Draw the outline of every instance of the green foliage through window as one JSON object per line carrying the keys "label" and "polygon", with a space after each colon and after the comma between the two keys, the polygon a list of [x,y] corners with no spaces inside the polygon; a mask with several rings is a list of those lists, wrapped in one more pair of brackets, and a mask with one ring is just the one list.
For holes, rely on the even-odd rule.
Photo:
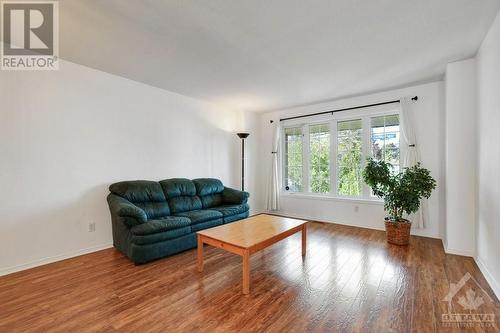
{"label": "green foliage through window", "polygon": [[399,173],[400,165],[400,134],[399,115],[390,115],[371,118],[371,135],[372,157],[378,161],[384,161],[390,164],[392,172]]}
{"label": "green foliage through window", "polygon": [[337,172],[338,194],[346,196],[361,196],[361,181],[362,141],[362,122],[360,118],[355,120],[343,121],[337,122],[337,153]]}
{"label": "green foliage through window", "polygon": [[310,170],[310,191],[316,193],[326,193],[330,192],[330,130],[328,124],[321,124],[317,125],[309,125]]}
{"label": "green foliage through window", "polygon": [[[376,161],[383,161],[387,164],[392,174],[398,174],[400,170],[400,131],[399,114],[388,115],[338,121],[331,121],[323,123],[302,125],[285,128],[283,132],[284,136],[284,151],[282,158],[284,175],[283,180],[283,185],[289,192],[307,192],[323,194],[335,193],[341,196],[358,197],[369,193],[363,179],[362,170],[365,158],[370,156]],[[336,181],[335,185],[331,183],[333,169]],[[336,156],[331,154],[331,148],[335,148]],[[305,151],[307,155],[303,156]]]}

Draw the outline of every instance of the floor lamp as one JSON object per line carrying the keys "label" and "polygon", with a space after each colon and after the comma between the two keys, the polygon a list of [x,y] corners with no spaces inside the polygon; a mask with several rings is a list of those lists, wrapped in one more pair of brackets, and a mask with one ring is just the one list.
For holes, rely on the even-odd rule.
{"label": "floor lamp", "polygon": [[237,133],[237,135],[241,140],[242,145],[241,156],[241,190],[244,191],[244,168],[245,162],[244,164],[245,150],[245,137],[246,139],[249,135],[249,133]]}

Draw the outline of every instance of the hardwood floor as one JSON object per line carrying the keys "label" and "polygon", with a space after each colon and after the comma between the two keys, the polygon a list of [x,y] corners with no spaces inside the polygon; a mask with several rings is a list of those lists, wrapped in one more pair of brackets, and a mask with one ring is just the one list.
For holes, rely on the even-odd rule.
{"label": "hardwood floor", "polygon": [[[137,267],[113,248],[5,276],[0,278],[0,332],[112,332],[116,331],[133,332],[304,332],[498,332],[500,305],[473,260],[469,258],[445,254],[440,240],[412,236],[410,247],[400,247],[385,243],[385,232],[330,224],[310,223],[306,256],[303,261],[301,250],[301,234],[296,234],[252,256],[250,261],[252,292],[246,296],[241,295],[241,257],[206,245],[204,273],[197,273],[196,249]],[[467,272],[471,275],[457,295],[470,290],[476,293],[472,300],[480,299],[484,302],[476,312],[495,315],[495,321],[486,325],[474,323],[468,327],[443,323],[442,314],[448,313],[448,303],[443,301],[449,290],[450,283],[458,283]],[[451,304],[453,313],[470,313],[462,308],[457,299]]]}

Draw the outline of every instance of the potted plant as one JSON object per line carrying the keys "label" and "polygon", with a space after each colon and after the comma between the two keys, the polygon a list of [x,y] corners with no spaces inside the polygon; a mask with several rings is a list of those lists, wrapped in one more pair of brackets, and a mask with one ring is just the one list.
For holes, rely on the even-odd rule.
{"label": "potted plant", "polygon": [[436,186],[436,181],[430,176],[430,171],[420,166],[420,163],[412,167],[405,168],[402,172],[396,174],[391,171],[392,167],[389,163],[382,161],[377,161],[372,158],[368,158],[366,166],[363,171],[363,176],[364,180],[371,188],[374,194],[384,200],[384,209],[388,215],[385,219],[385,225],[388,242],[393,244],[402,245],[408,245],[410,236],[411,222],[403,217],[404,213],[408,215],[417,212],[419,208],[421,199],[430,197],[432,191]]}

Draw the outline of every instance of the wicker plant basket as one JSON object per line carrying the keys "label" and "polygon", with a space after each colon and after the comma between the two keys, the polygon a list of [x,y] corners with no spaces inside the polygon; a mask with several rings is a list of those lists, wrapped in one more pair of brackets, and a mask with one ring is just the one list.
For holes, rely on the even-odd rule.
{"label": "wicker plant basket", "polygon": [[401,245],[408,245],[409,243],[410,236],[411,222],[407,220],[395,222],[390,221],[386,220],[385,222],[385,226],[387,238],[387,241],[392,244]]}

